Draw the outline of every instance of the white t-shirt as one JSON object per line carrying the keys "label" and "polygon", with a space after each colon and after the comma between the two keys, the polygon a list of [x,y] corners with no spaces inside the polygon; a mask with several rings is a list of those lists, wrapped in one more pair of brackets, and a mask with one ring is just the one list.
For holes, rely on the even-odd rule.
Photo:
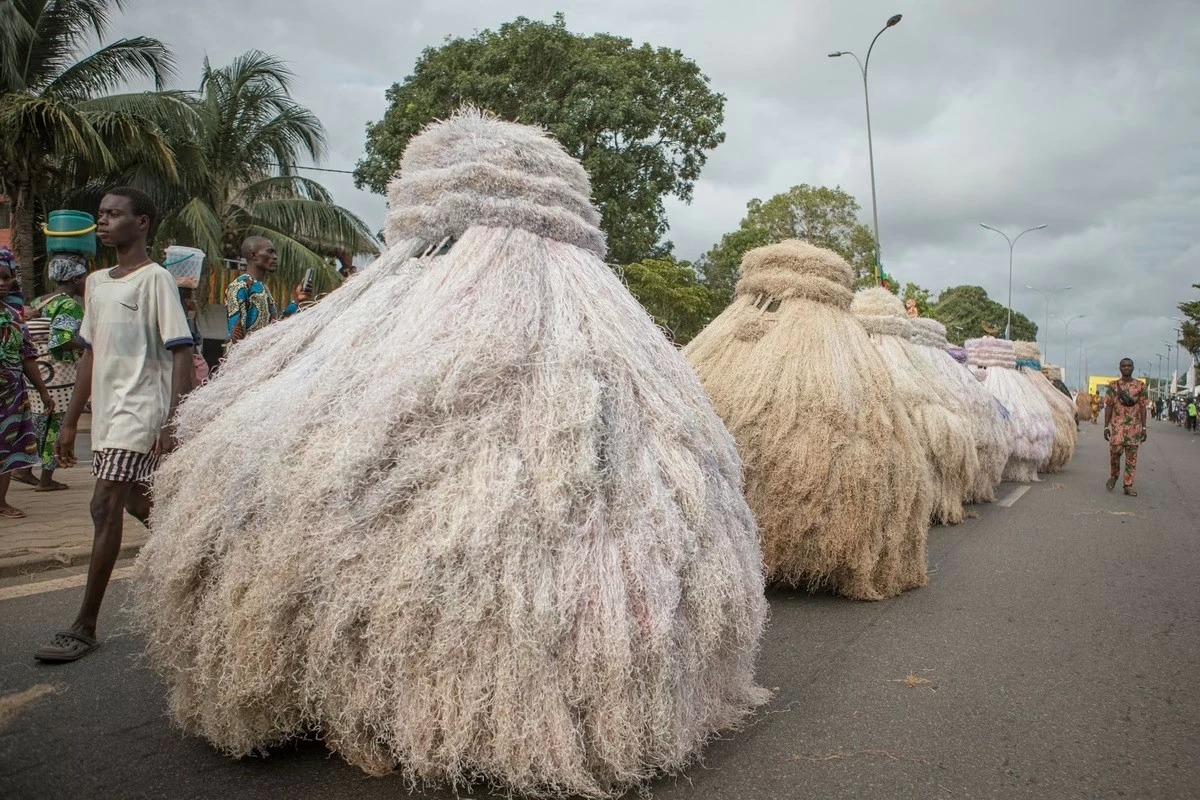
{"label": "white t-shirt", "polygon": [[170,347],[191,346],[193,341],[173,276],[154,262],[122,278],[112,279],[110,270],[95,271],[87,279],[84,317],[78,334],[92,351],[92,450],[97,451],[111,448],[144,453],[150,453],[170,412],[173,358]]}

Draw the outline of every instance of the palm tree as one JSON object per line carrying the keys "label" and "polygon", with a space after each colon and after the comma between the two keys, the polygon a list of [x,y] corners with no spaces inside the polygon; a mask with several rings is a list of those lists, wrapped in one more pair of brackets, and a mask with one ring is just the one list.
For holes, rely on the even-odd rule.
{"label": "palm tree", "polygon": [[281,278],[296,283],[307,268],[314,268],[318,290],[334,285],[338,279],[329,259],[340,255],[378,252],[378,245],[365,224],[354,214],[334,204],[327,190],[315,181],[296,175],[297,165],[302,158],[318,161],[325,153],[325,131],[318,118],[291,98],[292,73],[281,60],[259,51],[247,52],[225,67],[215,68],[205,59],[198,97],[193,101],[198,117],[194,140],[202,156],[203,170],[185,173],[180,186],[161,186],[166,212],[158,237],[160,244],[184,244],[205,250],[212,265],[237,256],[240,243],[245,236],[262,235],[273,241],[279,254]]}
{"label": "palm tree", "polygon": [[[168,122],[181,131],[190,125],[194,113],[183,94],[160,91],[166,79],[174,73],[173,57],[162,42],[145,36],[119,40],[81,57],[81,50],[91,36],[103,41],[112,11],[123,9],[123,0],[0,0],[0,194],[7,194],[12,204],[15,250],[27,291],[35,285],[34,250],[35,208],[66,186],[81,186],[111,172],[136,153],[137,159],[167,182],[177,179],[175,156],[162,132],[161,123]],[[131,80],[150,79],[158,92],[114,93]]]}

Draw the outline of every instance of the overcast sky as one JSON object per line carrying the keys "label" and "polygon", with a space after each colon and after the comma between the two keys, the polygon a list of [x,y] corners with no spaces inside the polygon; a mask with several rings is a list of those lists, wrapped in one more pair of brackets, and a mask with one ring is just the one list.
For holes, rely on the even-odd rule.
{"label": "overcast sky", "polygon": [[[366,123],[384,115],[386,87],[407,77],[422,48],[521,16],[545,20],[561,9],[571,30],[582,33],[605,31],[681,51],[696,61],[726,99],[726,142],[711,154],[691,205],[669,202],[671,237],[679,256],[693,260],[738,223],[750,198],[767,198],[800,182],[841,186],[857,197],[870,223],[870,189],[861,78],[852,59],[827,59],[828,51],[847,49],[862,55],[889,15],[903,12],[903,22],[880,37],[871,60],[871,89],[881,245],[887,271],[933,290],[964,283],[983,285],[1002,304],[1007,296],[1008,248],[1001,236],[979,228],[980,221],[1013,233],[1043,223],[1049,227],[1027,235],[1016,246],[1013,306],[1044,326],[1045,300],[1023,286],[1074,288],[1051,299],[1050,314],[1085,317],[1071,323],[1068,368],[1075,378],[1082,338],[1092,374],[1113,374],[1120,356],[1133,356],[1141,372],[1172,341],[1177,302],[1200,296],[1190,285],[1200,281],[1200,3],[1195,0],[759,0],[555,0],[462,0],[314,2],[307,0],[130,1],[128,13],[115,21],[114,35],[154,35],[172,45],[181,64],[180,86],[193,87],[204,55],[219,64],[250,48],[262,49],[289,60],[298,77],[295,96],[319,115],[330,133],[327,167],[351,169],[363,153]],[[379,230],[385,209],[382,197],[355,190],[349,175],[322,175],[337,199]],[[1064,323],[1050,319],[1050,361],[1064,362]]]}

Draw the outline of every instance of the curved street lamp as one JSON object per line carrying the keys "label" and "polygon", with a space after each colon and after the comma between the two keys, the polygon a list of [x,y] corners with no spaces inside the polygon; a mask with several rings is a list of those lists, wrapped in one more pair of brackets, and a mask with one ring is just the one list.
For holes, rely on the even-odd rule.
{"label": "curved street lamp", "polygon": [[1049,322],[1049,304],[1051,295],[1067,291],[1073,289],[1072,285],[1068,285],[1059,289],[1053,289],[1047,290],[1039,289],[1027,283],[1024,288],[1040,293],[1045,297],[1045,315],[1046,323],[1045,327],[1046,331],[1044,339],[1043,348],[1048,357],[1049,345],[1049,338],[1048,334]]}
{"label": "curved street lamp", "polygon": [[872,198],[873,229],[875,241],[875,281],[879,283],[880,273],[880,249],[875,178],[873,158],[873,146],[870,116],[868,83],[867,78],[871,53],[875,43],[883,32],[899,23],[902,18],[902,14],[895,14],[887,20],[884,27],[873,38],[867,52],[865,62],[860,60],[852,51],[837,51],[829,53],[827,57],[834,58],[849,54],[859,66],[863,81],[868,140],[870,178]]}
{"label": "curved street lamp", "polygon": [[1013,271],[1013,249],[1017,240],[1027,233],[1038,230],[1044,229],[1048,226],[1044,224],[1024,230],[1014,238],[1011,238],[1006,234],[998,229],[981,222],[981,227],[990,230],[999,234],[1005,238],[1009,245],[1010,251],[1007,314],[1007,318],[1005,332],[1005,338],[1011,340],[1012,281]]}

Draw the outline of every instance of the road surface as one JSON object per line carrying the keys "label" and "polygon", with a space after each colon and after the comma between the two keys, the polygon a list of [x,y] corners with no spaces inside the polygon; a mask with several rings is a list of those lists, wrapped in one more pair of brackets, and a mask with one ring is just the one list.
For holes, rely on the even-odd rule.
{"label": "road surface", "polygon": [[[770,591],[772,617],[760,661],[760,682],[777,690],[776,698],[749,726],[707,747],[702,764],[649,786],[656,798],[1200,798],[1200,438],[1156,422],[1140,456],[1138,498],[1104,491],[1108,455],[1098,428],[1086,424],[1077,457],[1064,473],[1028,487],[1002,486],[1004,504],[981,506],[963,526],[930,530],[930,585],[889,601],[871,604],[787,591]],[[56,691],[24,707],[0,732],[0,798],[391,798],[408,796],[399,778],[369,779],[311,741],[276,751],[268,757],[229,761],[199,739],[183,737],[169,727],[161,685],[133,661],[140,646],[117,611],[129,580],[114,583],[103,650],[72,666],[36,665],[30,654],[46,635],[71,617],[80,593],[77,570],[63,570],[37,583],[0,582],[0,694],[46,684]],[[414,797],[452,798],[454,793],[435,789]]]}

